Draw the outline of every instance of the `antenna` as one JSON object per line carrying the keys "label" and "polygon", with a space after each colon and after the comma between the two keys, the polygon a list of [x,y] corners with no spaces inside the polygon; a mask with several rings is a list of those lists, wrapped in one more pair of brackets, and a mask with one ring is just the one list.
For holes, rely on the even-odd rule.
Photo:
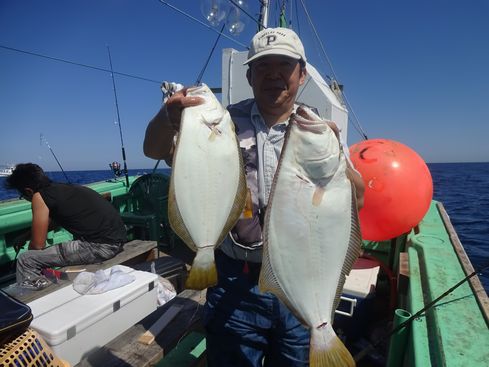
{"label": "antenna", "polygon": [[123,171],[125,176],[127,189],[129,189],[129,182],[127,166],[125,150],[124,146],[122,130],[120,118],[116,88],[114,75],[111,57],[109,46],[107,44],[107,48],[110,66],[111,75],[112,81],[115,100],[116,109],[117,113],[117,122],[119,127],[122,155],[124,167]]}

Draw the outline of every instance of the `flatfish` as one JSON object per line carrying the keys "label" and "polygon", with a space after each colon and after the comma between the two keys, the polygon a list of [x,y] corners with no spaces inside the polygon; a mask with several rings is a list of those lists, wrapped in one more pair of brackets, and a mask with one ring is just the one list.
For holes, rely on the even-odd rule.
{"label": "flatfish", "polygon": [[361,239],[354,186],[346,176],[346,160],[341,145],[327,121],[322,120],[306,107],[302,105],[290,119],[283,148],[275,176],[265,218],[263,262],[259,282],[260,290],[273,292],[311,332],[310,351],[310,366],[354,366],[355,362],[349,352],[335,333],[331,324],[334,311],[337,306],[345,280],[359,254]]}
{"label": "flatfish", "polygon": [[198,96],[206,101],[201,105],[185,108],[183,111],[173,159],[168,208],[170,225],[174,231],[196,254],[186,284],[189,289],[202,289],[217,284],[217,276],[214,258],[214,251],[237,221],[244,207],[246,196],[246,185],[241,154],[238,141],[230,115],[207,86],[203,85],[187,89],[187,96]]}

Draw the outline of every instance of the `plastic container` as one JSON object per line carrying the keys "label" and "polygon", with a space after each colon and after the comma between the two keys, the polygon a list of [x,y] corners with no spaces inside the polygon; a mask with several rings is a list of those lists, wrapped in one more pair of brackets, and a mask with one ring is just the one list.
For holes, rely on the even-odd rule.
{"label": "plastic container", "polygon": [[125,271],[135,275],[136,279],[130,284],[96,295],[82,295],[76,292],[72,286],[67,286],[29,303],[34,317],[31,327],[37,331],[57,355],[73,365],[79,363],[82,358],[100,348],[152,312],[157,309],[157,294],[155,284],[158,275],[125,267]]}
{"label": "plastic container", "polygon": [[377,279],[380,269],[378,262],[363,258],[358,258],[345,282],[340,302],[336,310],[336,314],[333,324],[336,328],[341,330],[342,334],[350,341],[354,341],[361,337],[367,326],[367,322],[370,318],[369,314],[374,297]]}

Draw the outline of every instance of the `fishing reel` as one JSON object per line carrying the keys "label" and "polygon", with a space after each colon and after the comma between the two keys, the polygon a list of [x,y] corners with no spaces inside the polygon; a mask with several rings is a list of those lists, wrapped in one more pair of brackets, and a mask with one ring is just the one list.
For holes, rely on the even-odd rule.
{"label": "fishing reel", "polygon": [[114,174],[115,177],[119,177],[122,175],[121,166],[119,162],[113,161],[115,162],[109,163],[109,166]]}

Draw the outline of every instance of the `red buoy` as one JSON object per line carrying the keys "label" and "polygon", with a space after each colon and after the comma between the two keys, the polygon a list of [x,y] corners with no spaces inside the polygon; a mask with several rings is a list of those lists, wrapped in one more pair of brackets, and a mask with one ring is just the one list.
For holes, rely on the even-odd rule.
{"label": "red buoy", "polygon": [[359,213],[362,236],[364,240],[379,241],[389,240],[407,232],[417,225],[428,211],[433,196],[433,186],[431,174],[424,160],[412,149],[398,142],[385,139],[373,139],[360,142],[350,147],[350,157],[355,167],[361,174],[365,184],[364,206]]}

